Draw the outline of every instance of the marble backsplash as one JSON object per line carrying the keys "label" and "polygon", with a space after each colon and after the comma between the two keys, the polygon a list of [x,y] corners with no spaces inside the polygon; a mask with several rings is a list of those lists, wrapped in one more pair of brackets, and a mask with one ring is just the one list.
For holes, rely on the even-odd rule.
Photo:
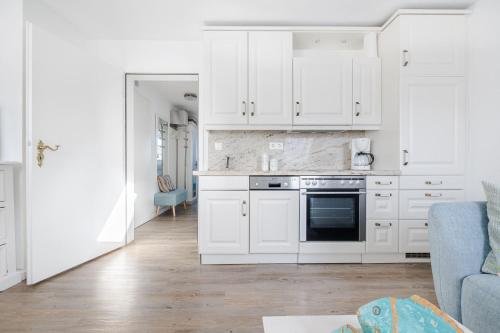
{"label": "marble backsplash", "polygon": [[[279,159],[279,170],[335,170],[350,169],[350,142],[352,138],[364,137],[365,133],[361,131],[331,132],[318,132],[314,133],[306,132],[259,131],[210,131],[208,139],[208,170],[224,170],[226,166],[226,156],[230,156],[230,170],[247,171],[260,170],[260,158],[263,153],[267,153],[269,157]],[[270,142],[283,143],[283,150],[269,150]],[[222,150],[215,150],[215,143],[222,145]]]}

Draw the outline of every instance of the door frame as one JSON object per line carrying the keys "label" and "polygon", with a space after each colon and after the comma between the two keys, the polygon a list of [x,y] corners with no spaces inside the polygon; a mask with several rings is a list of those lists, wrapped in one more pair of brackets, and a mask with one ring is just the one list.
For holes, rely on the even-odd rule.
{"label": "door frame", "polygon": [[[135,166],[134,159],[134,148],[135,144],[134,129],[134,86],[135,81],[197,81],[199,85],[199,73],[125,73],[124,84],[125,82],[125,178],[126,216],[127,229],[126,236],[126,244],[133,242],[135,238],[135,225],[134,220],[135,216],[134,205],[135,200],[134,177]],[[201,93],[199,88],[198,100]]]}

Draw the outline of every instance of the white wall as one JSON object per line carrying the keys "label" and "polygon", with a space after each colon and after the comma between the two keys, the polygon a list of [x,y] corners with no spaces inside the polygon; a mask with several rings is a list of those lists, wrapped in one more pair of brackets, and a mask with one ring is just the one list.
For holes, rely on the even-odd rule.
{"label": "white wall", "polygon": [[500,105],[498,101],[500,94],[500,42],[498,34],[500,30],[500,21],[497,17],[500,13],[500,0],[480,0],[473,8],[473,13],[469,16],[468,39],[468,48],[469,130],[469,147],[467,173],[467,200],[484,200],[484,195],[480,181],[487,180],[500,184]]}
{"label": "white wall", "polygon": [[134,188],[136,196],[134,205],[135,215],[134,221],[135,227],[142,225],[156,216],[154,202],[154,195],[158,190],[157,182],[156,178],[157,174],[156,145],[156,132],[157,116],[168,122],[172,104],[168,101],[162,98],[158,93],[153,90],[139,86],[134,89],[134,138],[135,142],[134,153],[135,164],[134,173]]}

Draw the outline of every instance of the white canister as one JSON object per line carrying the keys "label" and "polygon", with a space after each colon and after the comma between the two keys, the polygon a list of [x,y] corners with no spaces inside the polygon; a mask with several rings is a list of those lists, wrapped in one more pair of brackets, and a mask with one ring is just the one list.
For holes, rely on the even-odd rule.
{"label": "white canister", "polygon": [[270,161],[270,170],[273,171],[278,171],[279,166],[278,161],[278,159],[274,158],[273,157]]}
{"label": "white canister", "polygon": [[265,153],[261,155],[261,171],[266,172],[270,171],[269,170],[269,155]]}

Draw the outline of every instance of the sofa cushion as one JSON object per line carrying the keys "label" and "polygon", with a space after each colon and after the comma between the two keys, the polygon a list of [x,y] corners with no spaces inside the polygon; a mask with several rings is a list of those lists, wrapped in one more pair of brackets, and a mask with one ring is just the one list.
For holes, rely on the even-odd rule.
{"label": "sofa cushion", "polygon": [[490,333],[499,331],[500,323],[500,279],[498,276],[489,274],[472,275],[464,279],[462,289],[461,309],[462,311],[462,323],[475,333]]}
{"label": "sofa cushion", "polygon": [[489,220],[488,227],[489,241],[491,249],[492,249],[490,253],[487,257],[481,270],[486,273],[496,274],[500,274],[500,187],[487,182],[483,182],[483,185],[487,199],[487,212]]}

